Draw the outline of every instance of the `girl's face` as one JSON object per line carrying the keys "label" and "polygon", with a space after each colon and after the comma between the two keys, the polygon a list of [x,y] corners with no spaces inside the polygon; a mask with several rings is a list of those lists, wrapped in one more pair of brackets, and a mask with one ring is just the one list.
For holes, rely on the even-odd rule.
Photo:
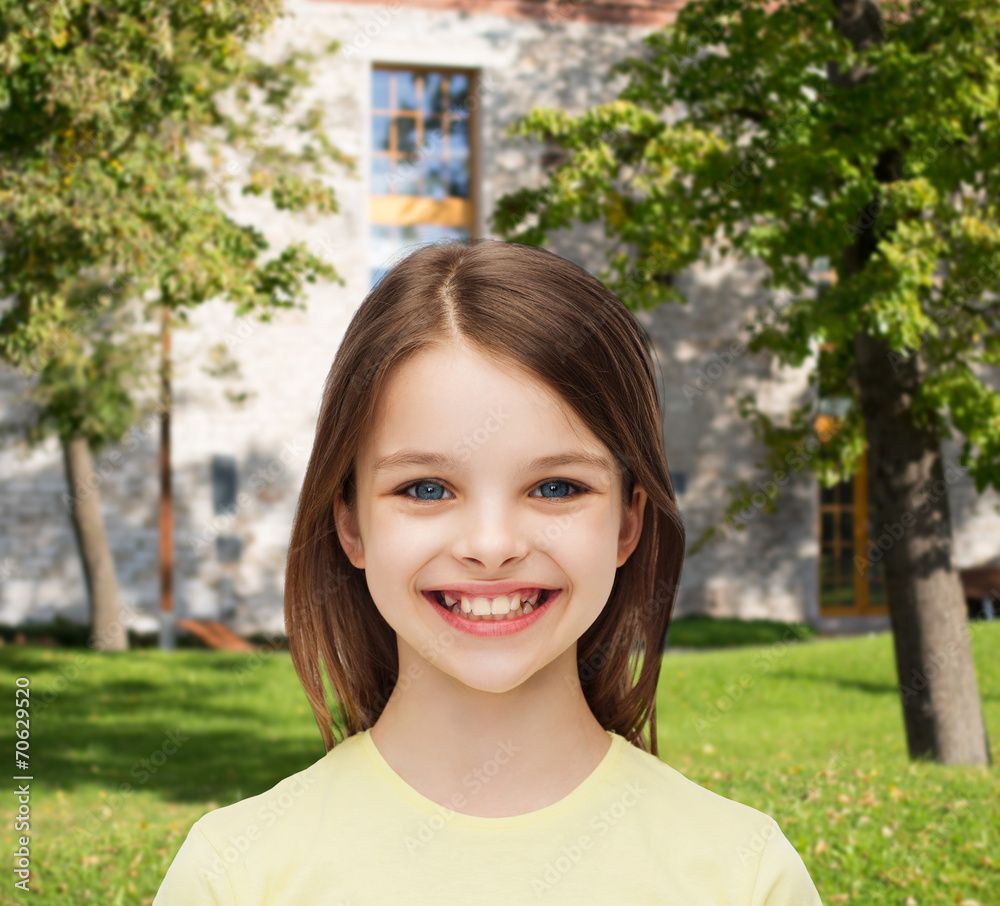
{"label": "girl's face", "polygon": [[[567,651],[576,676],[576,642],[597,618],[609,598],[617,568],[623,564],[638,543],[647,493],[636,486],[627,519],[622,519],[620,478],[610,451],[557,395],[531,376],[493,362],[464,344],[422,351],[397,370],[380,402],[376,430],[359,454],[356,471],[357,504],[350,512],[338,495],[335,511],[340,541],[354,566],[364,569],[373,601],[400,641],[400,675],[435,669],[481,691],[504,692],[516,687]],[[434,591],[467,592],[471,604],[483,585],[510,580],[516,588],[557,590],[532,614],[497,623],[446,613]],[[515,628],[517,619],[526,621],[519,631],[485,635],[496,627]],[[505,606],[485,594],[492,612]]]}

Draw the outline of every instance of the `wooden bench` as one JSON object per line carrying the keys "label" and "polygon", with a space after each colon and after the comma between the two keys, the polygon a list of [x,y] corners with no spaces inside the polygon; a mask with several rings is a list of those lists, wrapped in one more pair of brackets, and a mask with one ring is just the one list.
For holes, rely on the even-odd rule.
{"label": "wooden bench", "polygon": [[[1000,605],[1000,566],[992,565],[985,565],[959,570],[959,572],[970,618],[979,615],[990,616],[995,613]],[[985,604],[987,600],[993,601],[992,606],[987,614]]]}
{"label": "wooden bench", "polygon": [[965,597],[970,599],[979,600],[989,597],[1000,598],[1000,567],[994,566],[982,566],[959,570],[962,582]]}
{"label": "wooden bench", "polygon": [[256,646],[237,635],[225,626],[217,621],[202,619],[181,619],[176,622],[176,627],[189,631],[203,641],[209,647],[217,650],[240,651],[256,651]]}

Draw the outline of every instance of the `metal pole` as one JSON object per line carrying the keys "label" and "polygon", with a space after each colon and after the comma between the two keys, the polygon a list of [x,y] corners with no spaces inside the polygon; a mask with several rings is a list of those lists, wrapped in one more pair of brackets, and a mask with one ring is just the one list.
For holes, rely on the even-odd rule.
{"label": "metal pole", "polygon": [[161,305],[161,364],[160,445],[159,456],[160,478],[159,535],[160,583],[160,649],[165,650],[174,650],[176,646],[175,621],[173,594],[173,515],[170,458],[170,438],[171,390],[169,370],[170,364],[170,309],[168,305]]}

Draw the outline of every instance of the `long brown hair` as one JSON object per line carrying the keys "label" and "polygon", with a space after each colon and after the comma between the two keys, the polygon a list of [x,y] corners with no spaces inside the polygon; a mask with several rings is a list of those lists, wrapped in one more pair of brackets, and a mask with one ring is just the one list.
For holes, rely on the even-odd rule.
{"label": "long brown hair", "polygon": [[[398,653],[395,633],[375,607],[363,571],[352,565],[337,538],[333,503],[339,490],[349,508],[355,504],[355,459],[371,430],[379,396],[396,369],[420,350],[461,339],[496,361],[527,370],[558,394],[614,455],[620,469],[623,514],[628,510],[636,482],[648,495],[639,544],[617,572],[607,605],[577,643],[579,675],[586,699],[599,724],[657,756],[655,700],[662,653],[681,573],[685,536],[663,449],[661,411],[652,357],[644,331],[623,303],[586,270],[542,248],[494,240],[456,241],[421,247],[394,265],[368,294],[351,321],[327,377],[313,445],[295,515],[286,566],[285,619],[292,659],[329,751],[334,746],[333,721],[323,677],[324,667],[345,722],[343,738],[372,727],[379,717],[398,678]],[[647,721],[651,732],[648,749],[641,735]]]}

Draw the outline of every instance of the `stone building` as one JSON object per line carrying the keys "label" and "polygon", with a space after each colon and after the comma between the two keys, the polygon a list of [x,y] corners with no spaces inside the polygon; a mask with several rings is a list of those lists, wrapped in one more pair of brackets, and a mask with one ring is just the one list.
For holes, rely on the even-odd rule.
{"label": "stone building", "polygon": [[[260,227],[274,246],[299,238],[338,267],[346,284],[311,286],[306,309],[283,312],[270,323],[235,318],[226,303],[205,304],[174,337],[173,482],[176,526],[175,593],[179,616],[224,620],[238,632],[281,631],[283,573],[291,522],[313,435],[324,379],[351,315],[387,264],[415,242],[488,235],[487,219],[497,198],[519,187],[540,184],[549,163],[544,147],[503,134],[506,127],[536,104],[578,112],[612,98],[619,84],[606,78],[611,64],[635,50],[641,36],[671,21],[679,3],[650,0],[419,0],[403,3],[296,0],[265,42],[263,53],[277,53],[287,41],[319,49],[334,36],[344,47],[318,67],[306,101],[323,101],[333,143],[358,160],[358,177],[338,180],[339,214],[310,222],[241,199],[239,217]],[[719,262],[693,268],[678,278],[692,303],[639,314],[661,363],[667,456],[690,539],[722,518],[729,486],[740,478],[763,488],[771,478],[754,465],[763,452],[735,410],[735,398],[750,390],[776,419],[813,393],[802,370],[773,370],[762,358],[730,351],[764,294],[758,268]],[[866,546],[867,505],[863,479],[823,492],[807,469],[793,474],[774,514],[752,513],[747,528],[687,559],[676,612],[804,620],[823,627],[881,628],[888,624],[878,574],[861,575],[852,561]],[[85,620],[86,604],[79,560],[62,496],[67,488],[58,446],[54,440],[34,452],[8,446],[0,451],[0,623],[66,618]],[[138,629],[154,630],[158,603],[158,426],[152,416],[135,427],[128,442],[98,458],[104,511],[122,591]],[[968,477],[953,465],[948,476],[959,567],[977,564],[1000,555],[1000,528],[994,492],[978,498]],[[551,237],[549,248],[595,272],[604,267],[599,230],[580,228]],[[219,343],[240,365],[239,375],[208,377]],[[0,394],[12,405],[19,379],[4,371]],[[417,164],[393,170],[398,155],[416,152]],[[957,449],[949,444],[945,458],[957,464]],[[244,149],[231,149],[237,170]]]}

